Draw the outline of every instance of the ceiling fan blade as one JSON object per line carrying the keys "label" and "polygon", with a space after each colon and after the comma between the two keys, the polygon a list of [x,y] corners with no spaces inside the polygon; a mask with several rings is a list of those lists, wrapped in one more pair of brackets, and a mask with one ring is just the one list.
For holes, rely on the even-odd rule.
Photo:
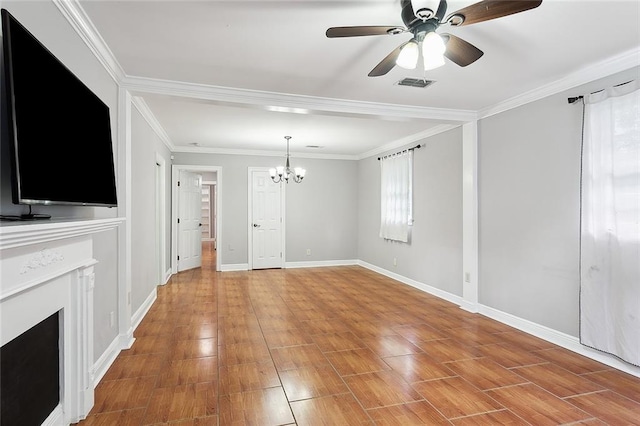
{"label": "ceiling fan blade", "polygon": [[407,31],[404,28],[395,26],[350,26],[346,27],[331,27],[326,32],[326,36],[329,38],[363,36],[397,34]]}
{"label": "ceiling fan blade", "polygon": [[407,41],[395,49],[380,62],[373,70],[369,72],[368,76],[370,77],[381,76],[386,74],[395,67],[397,59],[402,49],[409,41]]}
{"label": "ceiling fan blade", "polygon": [[449,15],[444,22],[449,22],[452,17],[462,16],[465,19],[460,23],[453,24],[456,26],[462,26],[469,25],[510,15],[526,11],[538,7],[542,2],[542,0],[484,0],[459,10]]}
{"label": "ceiling fan blade", "polygon": [[451,60],[453,62],[462,67],[466,67],[483,56],[484,52],[466,41],[456,36],[449,34],[442,34],[446,46],[446,50],[444,56]]}

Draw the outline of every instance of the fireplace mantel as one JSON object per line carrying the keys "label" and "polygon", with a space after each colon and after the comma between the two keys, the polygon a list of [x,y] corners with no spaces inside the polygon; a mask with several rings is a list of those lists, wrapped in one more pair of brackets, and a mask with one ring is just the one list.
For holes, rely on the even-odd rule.
{"label": "fireplace mantel", "polygon": [[8,222],[0,224],[0,345],[5,344],[55,312],[61,312],[61,354],[62,364],[60,405],[47,420],[45,424],[66,425],[84,419],[93,405],[94,366],[93,351],[93,291],[95,279],[93,267],[97,262],[93,257],[93,237],[96,233],[116,228],[125,221],[121,217],[108,219],[60,220],[37,221],[25,223]]}
{"label": "fireplace mantel", "polygon": [[117,227],[120,223],[124,222],[124,218],[111,218],[105,219],[65,220],[61,219],[45,220],[39,220],[27,222],[2,222],[0,228],[0,250],[2,250],[74,237],[90,234]]}

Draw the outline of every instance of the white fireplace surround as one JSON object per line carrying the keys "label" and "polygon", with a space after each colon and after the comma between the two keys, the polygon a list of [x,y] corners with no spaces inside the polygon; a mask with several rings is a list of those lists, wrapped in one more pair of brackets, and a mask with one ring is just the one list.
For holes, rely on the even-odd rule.
{"label": "white fireplace surround", "polygon": [[85,418],[93,406],[94,400],[93,307],[94,272],[93,267],[97,262],[93,257],[93,234],[117,227],[123,219],[99,219],[97,220],[49,221],[41,223],[12,223],[0,225],[0,346],[5,344],[56,312],[60,311],[60,372],[60,403],[43,424],[50,425],[67,425]]}

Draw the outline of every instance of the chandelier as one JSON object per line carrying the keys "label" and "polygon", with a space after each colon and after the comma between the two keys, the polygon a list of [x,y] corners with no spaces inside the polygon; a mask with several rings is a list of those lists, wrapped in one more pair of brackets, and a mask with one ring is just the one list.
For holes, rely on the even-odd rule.
{"label": "chandelier", "polygon": [[275,168],[271,168],[269,171],[272,179],[275,183],[279,183],[283,181],[288,184],[290,178],[296,183],[300,183],[303,179],[307,170],[297,167],[292,170],[290,166],[289,141],[291,138],[291,136],[285,136],[286,142],[286,161],[285,166],[279,166]]}

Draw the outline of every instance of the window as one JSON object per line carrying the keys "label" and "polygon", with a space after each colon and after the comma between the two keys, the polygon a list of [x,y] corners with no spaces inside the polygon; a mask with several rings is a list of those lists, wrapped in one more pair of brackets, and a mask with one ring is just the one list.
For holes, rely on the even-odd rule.
{"label": "window", "polygon": [[381,158],[381,215],[380,238],[405,242],[409,242],[409,231],[413,221],[413,150],[407,150],[400,153]]}

